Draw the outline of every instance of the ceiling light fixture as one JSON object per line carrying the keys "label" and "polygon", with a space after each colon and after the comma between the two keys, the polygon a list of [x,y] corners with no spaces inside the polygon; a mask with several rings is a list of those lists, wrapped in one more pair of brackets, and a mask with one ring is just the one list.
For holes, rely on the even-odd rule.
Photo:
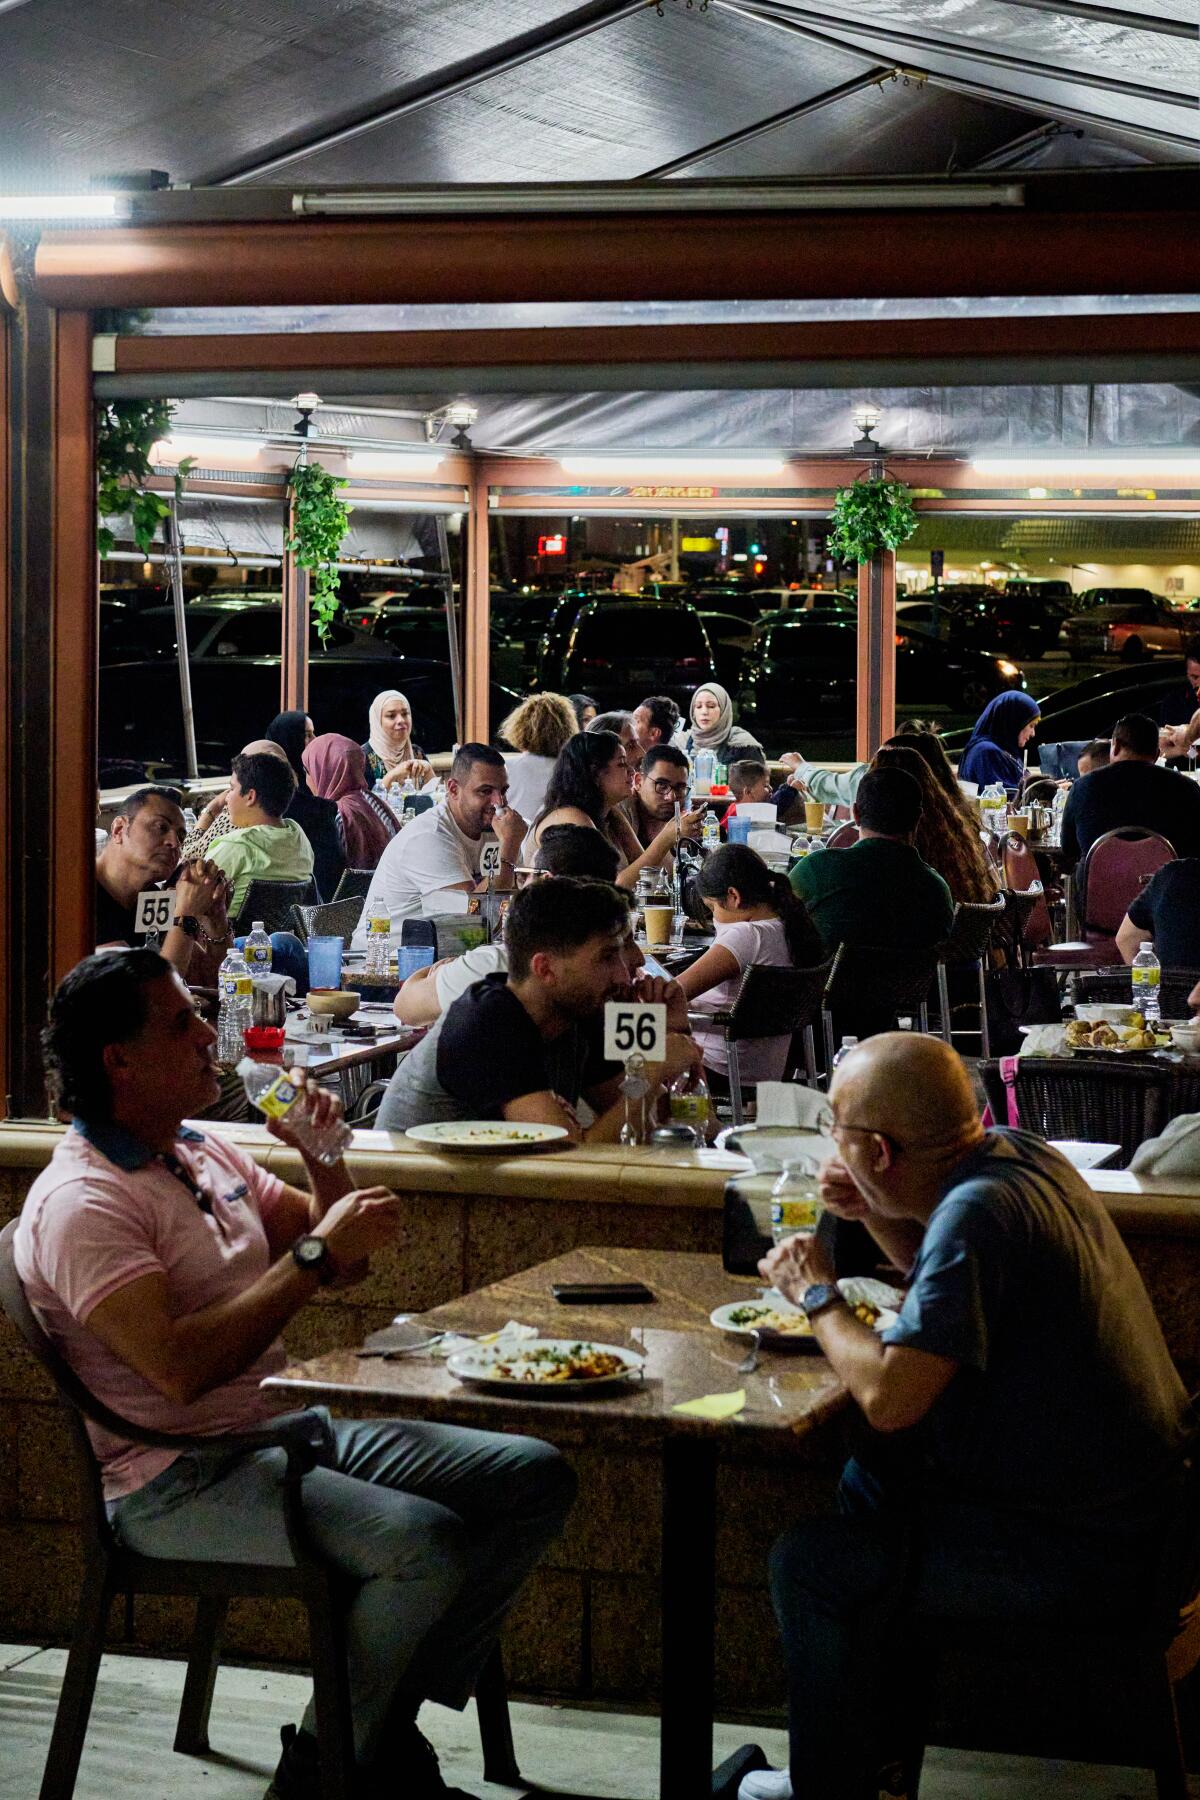
{"label": "ceiling light fixture", "polygon": [[1074,453],[1027,453],[1011,456],[983,456],[972,458],[971,467],[979,475],[1011,477],[1020,482],[1033,478],[1057,475],[1084,477],[1107,475],[1129,479],[1200,476],[1200,456],[1141,450],[1122,453],[1089,454],[1085,451]]}
{"label": "ceiling light fixture", "polygon": [[125,216],[129,205],[124,196],[107,193],[86,194],[24,195],[0,195],[0,221],[30,221],[35,222],[65,220],[111,219]]}
{"label": "ceiling light fixture", "polygon": [[736,184],[696,180],[671,184],[669,197],[658,183],[567,183],[465,186],[450,191],[433,185],[394,190],[295,191],[290,198],[294,214],[358,216],[483,216],[521,210],[547,214],[702,212],[715,210],[800,211],[973,209],[986,206],[1023,207],[1024,187],[1018,182],[1000,180],[945,183],[890,181],[789,183],[751,180]]}
{"label": "ceiling light fixture", "polygon": [[751,453],[741,456],[734,452],[628,452],[566,452],[557,458],[565,474],[583,476],[641,476],[675,480],[708,479],[719,477],[779,475],[785,467],[785,459],[778,453]]}
{"label": "ceiling light fixture", "polygon": [[152,463],[176,463],[185,457],[191,457],[210,467],[225,462],[238,462],[258,459],[266,445],[260,441],[223,436],[215,433],[191,436],[182,434],[158,441],[151,447],[150,458]]}
{"label": "ceiling light fixture", "polygon": [[399,448],[395,451],[351,452],[346,463],[351,474],[366,477],[404,476],[431,473],[437,469],[444,460],[444,452],[418,449],[409,452]]}

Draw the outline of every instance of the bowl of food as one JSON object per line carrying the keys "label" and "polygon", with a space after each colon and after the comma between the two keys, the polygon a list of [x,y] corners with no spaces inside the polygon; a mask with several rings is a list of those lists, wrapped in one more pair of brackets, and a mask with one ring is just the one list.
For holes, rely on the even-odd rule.
{"label": "bowl of food", "polygon": [[308,1007],[311,1013],[339,1019],[347,1019],[361,1007],[361,995],[355,990],[320,988],[309,988],[307,996]]}
{"label": "bowl of food", "polygon": [[1200,1052],[1200,1019],[1174,1024],[1170,1027],[1173,1044],[1178,1048],[1192,1054]]}

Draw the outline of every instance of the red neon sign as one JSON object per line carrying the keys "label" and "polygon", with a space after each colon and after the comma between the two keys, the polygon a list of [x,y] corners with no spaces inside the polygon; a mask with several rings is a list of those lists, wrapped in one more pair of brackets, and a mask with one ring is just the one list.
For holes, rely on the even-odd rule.
{"label": "red neon sign", "polygon": [[542,556],[558,556],[566,554],[566,537],[562,534],[540,536],[538,540],[538,548],[537,555]]}

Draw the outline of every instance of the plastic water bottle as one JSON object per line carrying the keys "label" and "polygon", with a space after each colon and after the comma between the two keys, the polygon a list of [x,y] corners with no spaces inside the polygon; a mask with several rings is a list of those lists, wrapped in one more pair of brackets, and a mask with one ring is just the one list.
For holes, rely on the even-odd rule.
{"label": "plastic water bottle", "polygon": [[387,904],[378,897],[370,906],[366,916],[366,940],[364,973],[386,977],[389,972],[391,953],[391,915]]}
{"label": "plastic water bottle", "polygon": [[186,837],[194,834],[197,828],[197,816],[193,808],[183,808],[183,818]]}
{"label": "plastic water bottle", "polygon": [[244,959],[252,978],[266,975],[271,973],[273,949],[270,935],[266,932],[263,921],[254,921],[252,931],[245,939],[243,950]]}
{"label": "plastic water bottle", "polygon": [[268,1118],[286,1119],[300,1147],[317,1161],[327,1166],[337,1163],[352,1138],[352,1131],[341,1117],[317,1130],[310,1122],[310,1103],[303,1083],[294,1079],[292,1072],[245,1057],[236,1066],[247,1096],[254,1106]]}
{"label": "plastic water bottle", "polygon": [[1132,999],[1134,1007],[1142,1013],[1147,1023],[1160,1021],[1161,1016],[1160,995],[1161,965],[1150,941],[1143,941],[1131,965]]}
{"label": "plastic water bottle", "polygon": [[840,1046],[833,1059],[833,1068],[839,1066],[859,1043],[858,1036],[846,1036],[841,1039]]}
{"label": "plastic water bottle", "polygon": [[1069,790],[1064,788],[1056,788],[1053,799],[1051,827],[1051,841],[1054,846],[1061,846],[1063,820],[1069,796]]}
{"label": "plastic water bottle", "polygon": [[694,780],[698,786],[711,788],[713,782],[716,765],[715,753],[707,749],[702,749],[696,752],[694,763]]}
{"label": "plastic water bottle", "polygon": [[217,1057],[222,1064],[233,1065],[244,1056],[243,1030],[252,1023],[253,985],[251,974],[240,951],[233,945],[223,960],[218,975],[220,1002],[217,1027],[218,1032]]}
{"label": "plastic water bottle", "polygon": [[684,1126],[692,1131],[695,1147],[702,1148],[705,1141],[705,1132],[710,1110],[709,1090],[703,1076],[698,1076],[693,1086],[689,1087],[690,1071],[683,1071],[672,1082],[669,1092],[669,1118],[672,1125]]}
{"label": "plastic water bottle", "polygon": [[979,798],[980,817],[982,826],[997,836],[1003,834],[1007,808],[1007,797],[1003,785],[999,783],[991,783],[985,787]]}
{"label": "plastic water bottle", "polygon": [[786,1160],[783,1169],[772,1190],[771,1201],[771,1229],[773,1242],[776,1246],[796,1234],[813,1235],[824,1209],[819,1192],[819,1169],[814,1157]]}
{"label": "plastic water bottle", "polygon": [[706,811],[702,824],[701,848],[705,851],[714,850],[720,847],[720,824],[716,814],[710,811]]}

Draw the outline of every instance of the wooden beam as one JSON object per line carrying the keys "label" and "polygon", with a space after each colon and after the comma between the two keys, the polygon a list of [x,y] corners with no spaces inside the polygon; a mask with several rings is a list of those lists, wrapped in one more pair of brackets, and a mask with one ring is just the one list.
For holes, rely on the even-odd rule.
{"label": "wooden beam", "polygon": [[857,756],[860,762],[868,760],[895,729],[895,684],[896,662],[895,625],[895,553],[886,550],[858,568],[857,709]]}
{"label": "wooden beam", "polygon": [[285,544],[292,534],[294,505],[289,492],[288,517],[282,568],[282,634],[280,711],[308,709],[309,667],[309,615],[310,583],[308,571],[300,567]]}
{"label": "wooden beam", "polygon": [[1200,292],[1200,208],[1182,205],[1156,215],[1151,228],[1144,212],[1013,207],[674,212],[659,213],[326,219],[45,233],[34,262],[37,290],[49,303],[66,307],[495,302],[621,299],[664,300],[1027,295],[1124,292],[1136,267],[1139,292]]}
{"label": "wooden beam", "polygon": [[[5,846],[5,862],[11,864],[9,805],[10,759],[10,709],[8,649],[11,631],[9,538],[8,527],[11,504],[11,459],[9,397],[11,340],[11,320],[5,308],[0,305],[0,651],[0,764],[0,845]],[[7,875],[0,877],[0,991],[7,992],[12,953],[10,930],[9,881]],[[8,1031],[0,1019],[0,1118],[8,1117],[9,1080]],[[4,256],[4,246],[0,242],[0,263]]]}
{"label": "wooden beam", "polygon": [[489,491],[486,479],[480,471],[472,476],[469,501],[465,601],[465,685],[464,726],[468,741],[488,742],[490,735],[490,654]]}
{"label": "wooden beam", "polygon": [[1029,359],[1090,356],[1200,356],[1200,313],[1191,312],[938,318],[581,327],[554,330],[510,329],[119,337],[116,342],[114,375],[174,376],[209,372],[222,376],[321,369],[330,372],[390,369],[540,367],[551,357],[556,364],[711,364],[843,362],[850,377],[875,360],[900,358]]}

